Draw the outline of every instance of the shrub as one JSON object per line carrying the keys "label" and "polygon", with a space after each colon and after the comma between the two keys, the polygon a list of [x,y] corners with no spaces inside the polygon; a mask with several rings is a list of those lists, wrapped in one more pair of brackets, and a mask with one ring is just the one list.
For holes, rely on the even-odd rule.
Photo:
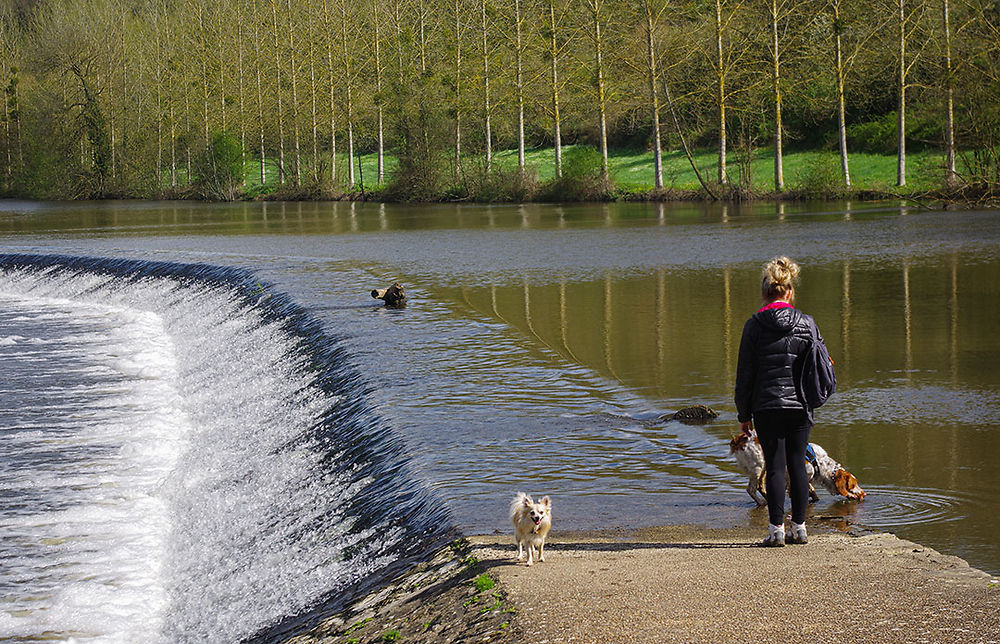
{"label": "shrub", "polygon": [[819,154],[814,157],[813,161],[797,174],[794,188],[805,198],[829,198],[843,195],[846,191],[840,169],[838,156],[830,154]]}
{"label": "shrub", "polygon": [[243,177],[243,150],[234,135],[223,132],[215,132],[210,141],[193,160],[192,169],[195,188],[204,198],[232,201],[240,196]]}
{"label": "shrub", "polygon": [[468,195],[474,201],[487,203],[508,202],[521,202],[533,200],[539,189],[537,169],[528,166],[522,171],[518,168],[511,169],[495,167],[489,174],[484,171],[473,176],[467,181]]}
{"label": "shrub", "polygon": [[554,201],[594,201],[607,199],[613,188],[612,181],[604,178],[602,170],[603,161],[601,155],[595,148],[588,146],[575,146],[566,149],[562,164],[562,175],[545,184],[542,193],[544,198]]}

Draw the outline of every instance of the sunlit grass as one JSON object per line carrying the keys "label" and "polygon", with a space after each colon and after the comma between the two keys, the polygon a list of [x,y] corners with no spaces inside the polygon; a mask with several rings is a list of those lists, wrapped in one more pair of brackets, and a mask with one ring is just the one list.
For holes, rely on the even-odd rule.
{"label": "sunlit grass", "polygon": [[[849,157],[852,186],[855,190],[910,193],[936,189],[942,185],[943,157],[937,152],[916,152],[907,156],[907,187],[896,188],[896,156],[854,152]],[[825,178],[832,187],[841,187],[839,154],[832,151],[794,151],[784,154],[783,170],[786,190],[797,190],[816,183],[816,177]],[[615,185],[625,192],[646,192],[655,188],[653,156],[650,151],[616,150],[609,153],[609,166]],[[683,150],[669,150],[662,153],[664,187],[682,190],[697,190],[701,186]],[[377,179],[377,154],[367,153],[354,157],[354,189],[374,190],[390,180],[396,165],[396,158],[391,152],[384,155],[384,180],[381,185]],[[774,191],[774,160],[769,150],[757,150],[751,163],[751,188],[759,194]],[[529,148],[525,152],[526,166],[542,184],[555,178],[554,148]],[[718,177],[717,155],[714,150],[698,150],[692,156],[705,181],[715,185]],[[495,167],[511,171],[517,168],[517,149],[497,151],[494,156]],[[260,167],[258,159],[248,159],[245,165],[247,190],[260,188]],[[337,163],[336,183],[339,189],[348,190],[348,164],[346,155],[340,154]],[[278,163],[269,158],[265,165],[266,187],[273,189],[279,185]],[[726,161],[730,183],[739,183],[740,156],[732,152]],[[311,156],[302,164],[303,183],[314,181],[317,173],[313,168]],[[321,161],[318,170],[320,180],[328,184],[330,176],[329,157]],[[464,162],[467,171],[481,168],[483,159],[467,154]],[[286,184],[291,182],[292,167],[286,157]],[[575,146],[563,146],[564,155]]]}

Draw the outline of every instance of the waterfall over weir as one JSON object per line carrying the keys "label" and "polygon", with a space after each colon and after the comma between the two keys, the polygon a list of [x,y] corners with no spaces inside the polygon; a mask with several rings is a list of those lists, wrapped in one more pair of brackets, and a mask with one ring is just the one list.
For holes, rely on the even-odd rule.
{"label": "waterfall over weir", "polygon": [[248,271],[214,266],[58,256],[0,255],[0,523],[0,640],[47,638],[110,642],[271,641],[288,634],[303,616],[334,611],[356,594],[379,583],[451,538],[451,519],[441,504],[408,473],[403,446],[369,408],[366,387],[337,339],[326,334],[317,320]]}

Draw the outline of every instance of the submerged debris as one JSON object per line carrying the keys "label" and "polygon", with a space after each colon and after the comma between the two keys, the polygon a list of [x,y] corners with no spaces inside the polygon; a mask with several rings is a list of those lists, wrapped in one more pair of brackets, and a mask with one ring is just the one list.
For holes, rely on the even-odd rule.
{"label": "submerged debris", "polygon": [[706,422],[718,417],[719,413],[707,406],[703,405],[696,405],[679,410],[671,415],[664,414],[659,420],[675,420],[688,423],[697,423]]}

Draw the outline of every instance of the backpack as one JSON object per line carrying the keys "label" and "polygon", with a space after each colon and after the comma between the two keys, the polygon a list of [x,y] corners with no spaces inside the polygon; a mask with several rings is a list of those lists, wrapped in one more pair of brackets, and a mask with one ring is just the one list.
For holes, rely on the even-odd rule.
{"label": "backpack", "polygon": [[810,344],[804,357],[800,386],[800,392],[804,402],[809,409],[814,409],[823,405],[836,389],[836,379],[833,362],[824,343],[819,334],[814,321],[810,319]]}

